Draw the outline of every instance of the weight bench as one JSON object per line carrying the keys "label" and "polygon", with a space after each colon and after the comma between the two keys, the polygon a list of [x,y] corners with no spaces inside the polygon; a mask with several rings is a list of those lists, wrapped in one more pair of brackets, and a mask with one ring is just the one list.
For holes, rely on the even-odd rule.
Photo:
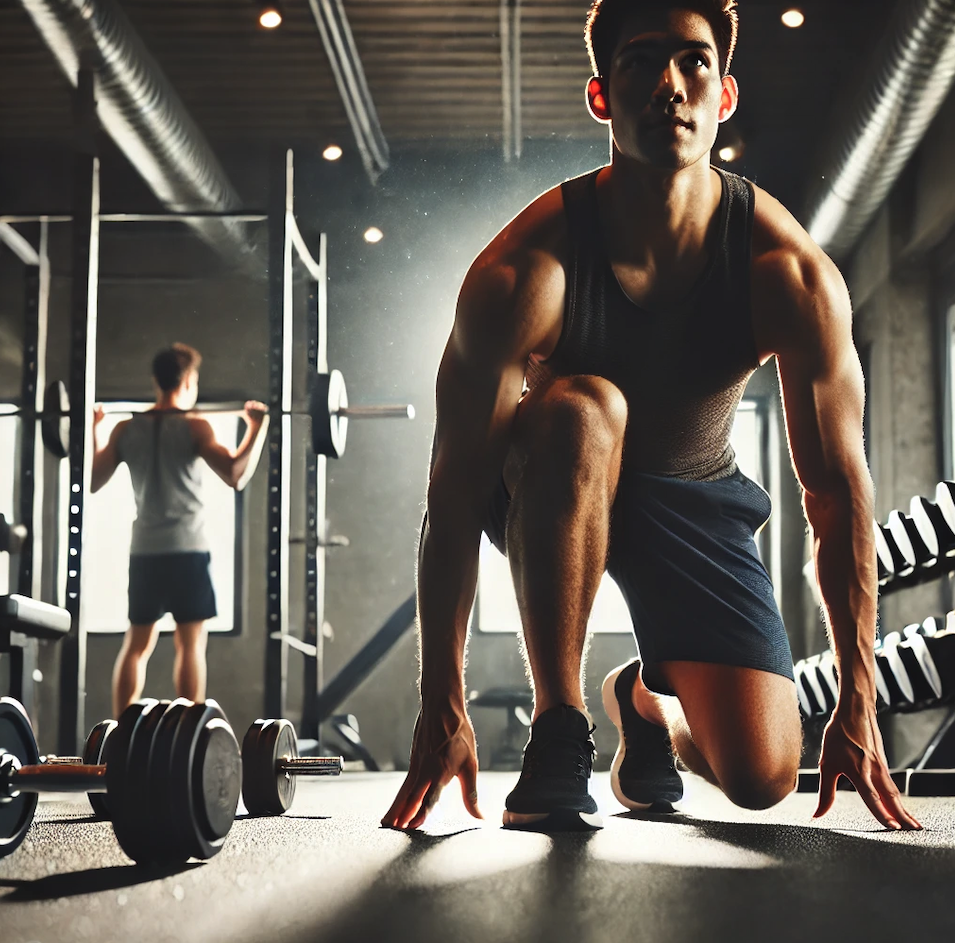
{"label": "weight bench", "polygon": [[24,649],[28,639],[57,640],[66,635],[71,629],[71,616],[67,610],[20,595],[0,596],[0,654],[10,654],[10,695],[19,700],[23,700],[23,689]]}

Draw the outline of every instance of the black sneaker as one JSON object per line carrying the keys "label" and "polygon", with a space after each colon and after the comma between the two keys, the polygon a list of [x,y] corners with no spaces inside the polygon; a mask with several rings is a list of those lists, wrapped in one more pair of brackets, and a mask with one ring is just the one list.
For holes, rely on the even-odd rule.
{"label": "black sneaker", "polygon": [[589,721],[579,710],[562,704],[541,714],[532,726],[531,737],[524,752],[522,773],[516,787],[507,797],[503,823],[505,828],[539,831],[584,831],[602,828],[602,822],[595,802],[587,790],[596,750]]}
{"label": "black sneaker", "polygon": [[683,798],[683,784],[676,767],[667,730],[644,719],[633,706],[632,691],[640,670],[640,660],[634,660],[608,674],[603,683],[602,694],[605,711],[618,730],[619,744],[611,769],[611,783],[614,794],[620,803],[632,810],[649,810],[658,806],[660,811],[667,811],[670,804]]}

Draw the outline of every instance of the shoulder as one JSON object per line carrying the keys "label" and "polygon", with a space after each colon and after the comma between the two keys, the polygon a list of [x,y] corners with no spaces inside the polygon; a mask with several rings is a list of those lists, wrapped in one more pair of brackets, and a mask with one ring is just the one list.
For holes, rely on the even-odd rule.
{"label": "shoulder", "polygon": [[113,443],[118,443],[132,424],[132,419],[126,419],[118,422],[114,427],[110,435],[110,438]]}
{"label": "shoulder", "polygon": [[792,344],[851,326],[851,302],[844,278],[836,265],[781,203],[759,187],[754,186],[755,204],[752,255],[753,319],[761,352],[768,356]]}
{"label": "shoulder", "polygon": [[458,320],[489,320],[503,327],[508,324],[517,329],[533,332],[536,323],[561,314],[566,283],[565,267],[568,250],[568,233],[560,186],[543,193],[510,221],[478,255],[470,267],[462,286],[458,309]]}
{"label": "shoulder", "polygon": [[202,443],[207,442],[215,438],[214,431],[210,423],[205,418],[190,416],[186,416],[185,419],[191,435],[193,439],[196,443]]}

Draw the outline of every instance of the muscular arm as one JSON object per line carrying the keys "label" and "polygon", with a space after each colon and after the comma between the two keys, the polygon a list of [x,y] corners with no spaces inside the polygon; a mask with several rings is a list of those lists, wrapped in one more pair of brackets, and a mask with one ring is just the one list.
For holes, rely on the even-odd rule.
{"label": "muscular arm", "polygon": [[[91,492],[96,493],[108,483],[121,461],[118,451],[118,443],[130,420],[126,420],[117,424],[113,429],[105,445],[100,446],[98,432],[94,424],[94,440],[96,444],[92,461]],[[98,407],[96,423],[102,420],[102,413]]]}
{"label": "muscular arm", "polygon": [[268,417],[262,404],[250,404],[246,406],[246,429],[244,437],[236,449],[228,449],[217,441],[213,427],[205,419],[190,419],[190,426],[198,453],[212,469],[229,487],[239,491],[243,490],[254,472],[262,451],[268,424]]}
{"label": "muscular arm", "polygon": [[553,251],[537,249],[522,235],[506,230],[475,263],[462,288],[454,325],[439,369],[437,385],[437,421],[427,502],[427,515],[419,549],[418,592],[421,710],[415,730],[408,775],[382,824],[400,828],[421,826],[443,788],[454,776],[460,779],[466,807],[478,817],[476,784],[477,762],[475,741],[465,705],[464,667],[468,622],[476,588],[480,538],[490,498],[502,475],[529,354],[538,350],[560,325],[564,292],[564,270]]}
{"label": "muscular arm", "polygon": [[875,713],[876,698],[874,652],[877,605],[876,556],[872,528],[874,512],[873,487],[866,463],[862,430],[864,391],[862,372],[851,334],[851,304],[845,284],[834,264],[813,244],[781,248],[758,261],[754,287],[756,296],[773,305],[777,361],[791,453],[796,473],[804,492],[803,503],[811,534],[817,575],[839,676],[839,698],[827,730],[820,762],[821,778],[818,816],[830,809],[840,774],[849,777],[876,818],[889,827],[920,827],[902,806],[897,789],[889,776]]}

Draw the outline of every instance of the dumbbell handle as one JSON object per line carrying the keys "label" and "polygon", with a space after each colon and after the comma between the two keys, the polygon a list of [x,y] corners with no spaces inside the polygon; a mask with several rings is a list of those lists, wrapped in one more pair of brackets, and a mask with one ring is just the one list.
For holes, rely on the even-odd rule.
{"label": "dumbbell handle", "polygon": [[277,763],[276,768],[277,772],[306,776],[333,776],[341,774],[343,767],[343,757],[283,757]]}
{"label": "dumbbell handle", "polygon": [[11,795],[17,792],[37,793],[60,792],[107,793],[106,765],[86,765],[71,763],[51,763],[16,767],[5,772],[0,769],[0,795]]}

